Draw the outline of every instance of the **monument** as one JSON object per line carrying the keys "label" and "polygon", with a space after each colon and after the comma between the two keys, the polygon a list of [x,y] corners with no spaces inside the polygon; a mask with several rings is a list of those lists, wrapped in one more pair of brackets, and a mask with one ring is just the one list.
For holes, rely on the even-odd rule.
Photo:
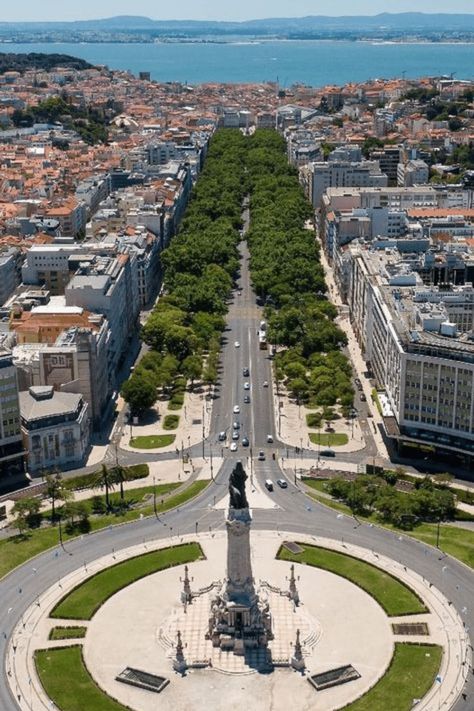
{"label": "monument", "polygon": [[239,460],[230,476],[229,485],[229,506],[226,519],[227,537],[227,561],[226,578],[216,598],[212,601],[207,638],[211,640],[214,647],[219,647],[223,650],[232,651],[237,655],[244,655],[247,649],[256,649],[267,650],[268,641],[272,639],[272,621],[267,599],[260,599],[256,591],[252,571],[250,547],[250,530],[252,519],[245,491],[246,474]]}

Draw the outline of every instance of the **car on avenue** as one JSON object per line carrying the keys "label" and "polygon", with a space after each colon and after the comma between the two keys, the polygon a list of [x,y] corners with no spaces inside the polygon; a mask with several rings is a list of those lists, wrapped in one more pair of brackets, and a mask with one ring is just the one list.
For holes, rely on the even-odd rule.
{"label": "car on avenue", "polygon": [[249,440],[247,436],[244,436],[242,439],[241,444],[242,442],[242,446],[247,447],[249,446]]}
{"label": "car on avenue", "polygon": [[269,479],[265,480],[265,487],[266,487],[268,491],[273,491],[273,481]]}
{"label": "car on avenue", "polygon": [[237,451],[237,442],[233,441],[230,446],[230,451],[233,452]]}
{"label": "car on avenue", "polygon": [[273,436],[271,434],[267,434],[267,435],[266,439],[267,443],[273,443]]}
{"label": "car on avenue", "polygon": [[220,431],[218,435],[218,441],[223,442],[226,440],[226,432],[224,431]]}
{"label": "car on avenue", "polygon": [[266,388],[267,388],[269,384],[268,385],[268,381],[264,381],[263,383],[263,387]]}
{"label": "car on avenue", "polygon": [[333,450],[329,449],[325,449],[320,451],[320,456],[323,457],[335,457],[336,455],[336,454]]}
{"label": "car on avenue", "polygon": [[289,488],[288,487],[288,485],[286,481],[282,479],[278,479],[277,482],[278,486],[283,489]]}
{"label": "car on avenue", "polygon": [[234,346],[236,347],[234,348],[238,348],[240,347],[240,343],[239,341],[235,341]]}
{"label": "car on avenue", "polygon": [[233,408],[233,413],[236,414],[240,413],[240,407],[237,405],[236,404]]}
{"label": "car on avenue", "polygon": [[258,460],[260,461],[264,461],[265,459],[265,452],[262,450],[260,450],[258,454]]}
{"label": "car on avenue", "polygon": [[239,439],[240,434],[238,430],[234,430],[232,434],[232,440],[236,441],[237,440]]}
{"label": "car on avenue", "polygon": [[249,382],[245,382],[244,385],[244,390],[250,390],[250,384]]}
{"label": "car on avenue", "polygon": [[235,420],[233,423],[233,429],[235,430],[240,429],[240,425],[239,421]]}
{"label": "car on avenue", "polygon": [[244,367],[243,370],[243,376],[245,377],[249,377],[250,372],[248,367]]}
{"label": "car on avenue", "polygon": [[245,404],[249,404],[251,402],[250,397],[247,393],[244,397],[244,402]]}
{"label": "car on avenue", "polygon": [[361,393],[360,395],[360,399],[362,402],[366,402],[367,400],[367,399],[364,393]]}

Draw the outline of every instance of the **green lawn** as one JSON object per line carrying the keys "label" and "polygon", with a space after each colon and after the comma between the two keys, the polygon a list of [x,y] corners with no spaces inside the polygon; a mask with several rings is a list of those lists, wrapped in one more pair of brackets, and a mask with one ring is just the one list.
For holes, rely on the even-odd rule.
{"label": "green lawn", "polygon": [[373,711],[381,709],[385,711],[410,711],[413,706],[413,698],[423,698],[432,686],[439,671],[442,657],[442,648],[434,645],[425,645],[396,643],[394,656],[387,672],[376,685],[358,700],[344,707],[344,711]]}
{"label": "green lawn", "polygon": [[[474,530],[468,529],[447,524],[443,524],[440,528],[440,537],[439,541],[440,549],[474,569]],[[372,523],[406,536],[411,537],[436,547],[437,531],[437,524],[424,523],[417,526],[411,531],[403,531],[392,525],[379,523],[374,515],[368,518],[358,516],[360,520]],[[324,490],[325,481],[304,479],[304,483],[313,490],[307,494],[312,499],[337,511],[352,516],[352,512],[348,506],[335,500],[322,496],[320,492]]]}
{"label": "green lawn", "polygon": [[[459,527],[447,525],[441,525],[440,530],[439,545],[441,550],[460,560],[470,567],[474,569],[474,531]],[[436,545],[437,531],[437,525],[425,523],[418,526],[407,534],[419,540],[434,546]]]}
{"label": "green lawn", "polygon": [[166,415],[163,421],[163,429],[166,430],[173,430],[177,428],[179,423],[179,419],[180,419],[179,415]]}
{"label": "green lawn", "polygon": [[35,663],[40,680],[47,695],[61,711],[83,711],[88,708],[92,711],[127,711],[127,708],[108,696],[95,684],[86,667],[83,659],[81,646],[72,646],[64,648],[53,648],[46,650],[36,650],[35,655]]}
{"label": "green lawn", "polygon": [[53,641],[68,639],[80,639],[85,637],[87,631],[86,627],[79,626],[63,627],[58,626],[51,629],[48,639]]}
{"label": "green lawn", "polygon": [[147,553],[127,560],[112,566],[100,572],[83,582],[62,599],[52,610],[50,617],[60,619],[90,620],[98,609],[112,596],[125,587],[144,577],[167,568],[195,561],[203,555],[201,547],[198,543],[189,543]]}
{"label": "green lawn", "polygon": [[[0,540],[0,579],[12,570],[23,563],[48,549],[56,547],[59,543],[57,527],[50,527],[32,531],[30,536],[26,537],[17,535]],[[152,502],[145,506],[127,511],[123,514],[117,515],[113,514],[90,518],[91,531],[96,531],[112,525],[125,523],[136,520],[143,516],[149,516],[155,514]],[[181,505],[200,494],[203,489],[209,484],[209,480],[199,480],[186,487],[179,493],[157,500],[157,512],[162,513]],[[63,541],[76,537],[81,534],[75,532],[70,534],[63,530]],[[146,487],[147,492],[153,491],[153,487]]]}
{"label": "green lawn", "polygon": [[416,594],[400,581],[378,568],[368,563],[344,554],[319,547],[302,544],[303,552],[295,555],[283,546],[278,553],[279,559],[303,563],[320,568],[344,577],[357,585],[373,597],[381,606],[389,616],[397,616],[424,613],[428,610]]}
{"label": "green lawn", "polygon": [[161,448],[171,445],[175,440],[175,434],[164,434],[162,435],[157,435],[133,437],[130,441],[130,446],[137,449],[150,449]]}
{"label": "green lawn", "polygon": [[309,436],[310,441],[314,444],[319,445],[322,447],[333,447],[342,446],[348,443],[349,439],[347,434],[343,433],[310,433]]}

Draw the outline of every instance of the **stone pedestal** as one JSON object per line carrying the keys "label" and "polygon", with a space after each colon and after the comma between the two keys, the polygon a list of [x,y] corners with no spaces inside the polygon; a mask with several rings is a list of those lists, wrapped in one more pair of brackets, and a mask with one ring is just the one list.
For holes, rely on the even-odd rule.
{"label": "stone pedestal", "polygon": [[250,541],[251,514],[249,508],[234,509],[229,508],[226,523],[228,540],[226,577],[220,592],[213,602],[209,622],[208,638],[212,640],[213,646],[233,652],[237,655],[244,655],[246,649],[267,648],[268,639],[272,639],[271,618],[268,603],[259,599],[255,589],[251,564]]}

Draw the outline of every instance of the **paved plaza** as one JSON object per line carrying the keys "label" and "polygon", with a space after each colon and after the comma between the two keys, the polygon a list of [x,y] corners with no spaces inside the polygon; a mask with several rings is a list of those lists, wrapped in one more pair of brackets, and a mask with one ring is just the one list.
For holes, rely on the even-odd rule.
{"label": "paved plaza", "polygon": [[[257,586],[264,580],[283,590],[288,589],[289,563],[274,559],[283,540],[297,540],[322,545],[360,557],[391,572],[407,582],[427,603],[430,614],[390,619],[375,601],[359,588],[339,576],[307,566],[296,565],[297,584],[302,604],[297,608],[273,592],[268,592],[275,621],[274,656],[290,657],[296,636],[296,629],[300,629],[307,670],[313,674],[351,663],[361,675],[359,680],[317,693],[300,672],[277,668],[271,673],[259,673],[258,664],[246,666],[242,659],[215,649],[204,639],[209,619],[206,595],[190,604],[185,612],[180,600],[184,567],[171,568],[138,581],[109,599],[88,624],[84,647],[85,662],[94,679],[109,694],[136,711],[192,709],[196,711],[229,709],[244,704],[256,711],[282,711],[291,708],[326,711],[340,708],[373,686],[386,670],[392,657],[395,642],[407,640],[394,635],[391,624],[396,621],[427,623],[430,635],[409,639],[442,645],[445,651],[440,672],[442,679],[416,708],[420,711],[451,708],[462,687],[464,672],[470,661],[467,634],[457,613],[444,597],[417,574],[392,561],[374,555],[370,551],[330,540],[286,533],[252,531],[251,536],[253,569]],[[49,589],[27,613],[14,633],[7,660],[7,670],[16,695],[20,693],[22,708],[38,711],[52,708],[40,686],[32,660],[33,649],[60,646],[69,642],[47,642],[50,628],[64,622],[47,618],[51,607],[70,589],[83,579],[111,564],[151,549],[196,539],[193,535],[164,541],[149,542],[88,564]],[[189,565],[192,589],[197,590],[223,578],[225,570],[226,537],[223,531],[197,536],[207,559]],[[114,678],[128,666],[167,677],[172,681],[160,695],[121,684]],[[185,656],[188,662],[201,658],[212,660],[212,668],[189,669],[183,677],[172,671],[173,638],[178,629],[182,632]],[[467,665],[461,667],[460,660],[467,660]]]}

